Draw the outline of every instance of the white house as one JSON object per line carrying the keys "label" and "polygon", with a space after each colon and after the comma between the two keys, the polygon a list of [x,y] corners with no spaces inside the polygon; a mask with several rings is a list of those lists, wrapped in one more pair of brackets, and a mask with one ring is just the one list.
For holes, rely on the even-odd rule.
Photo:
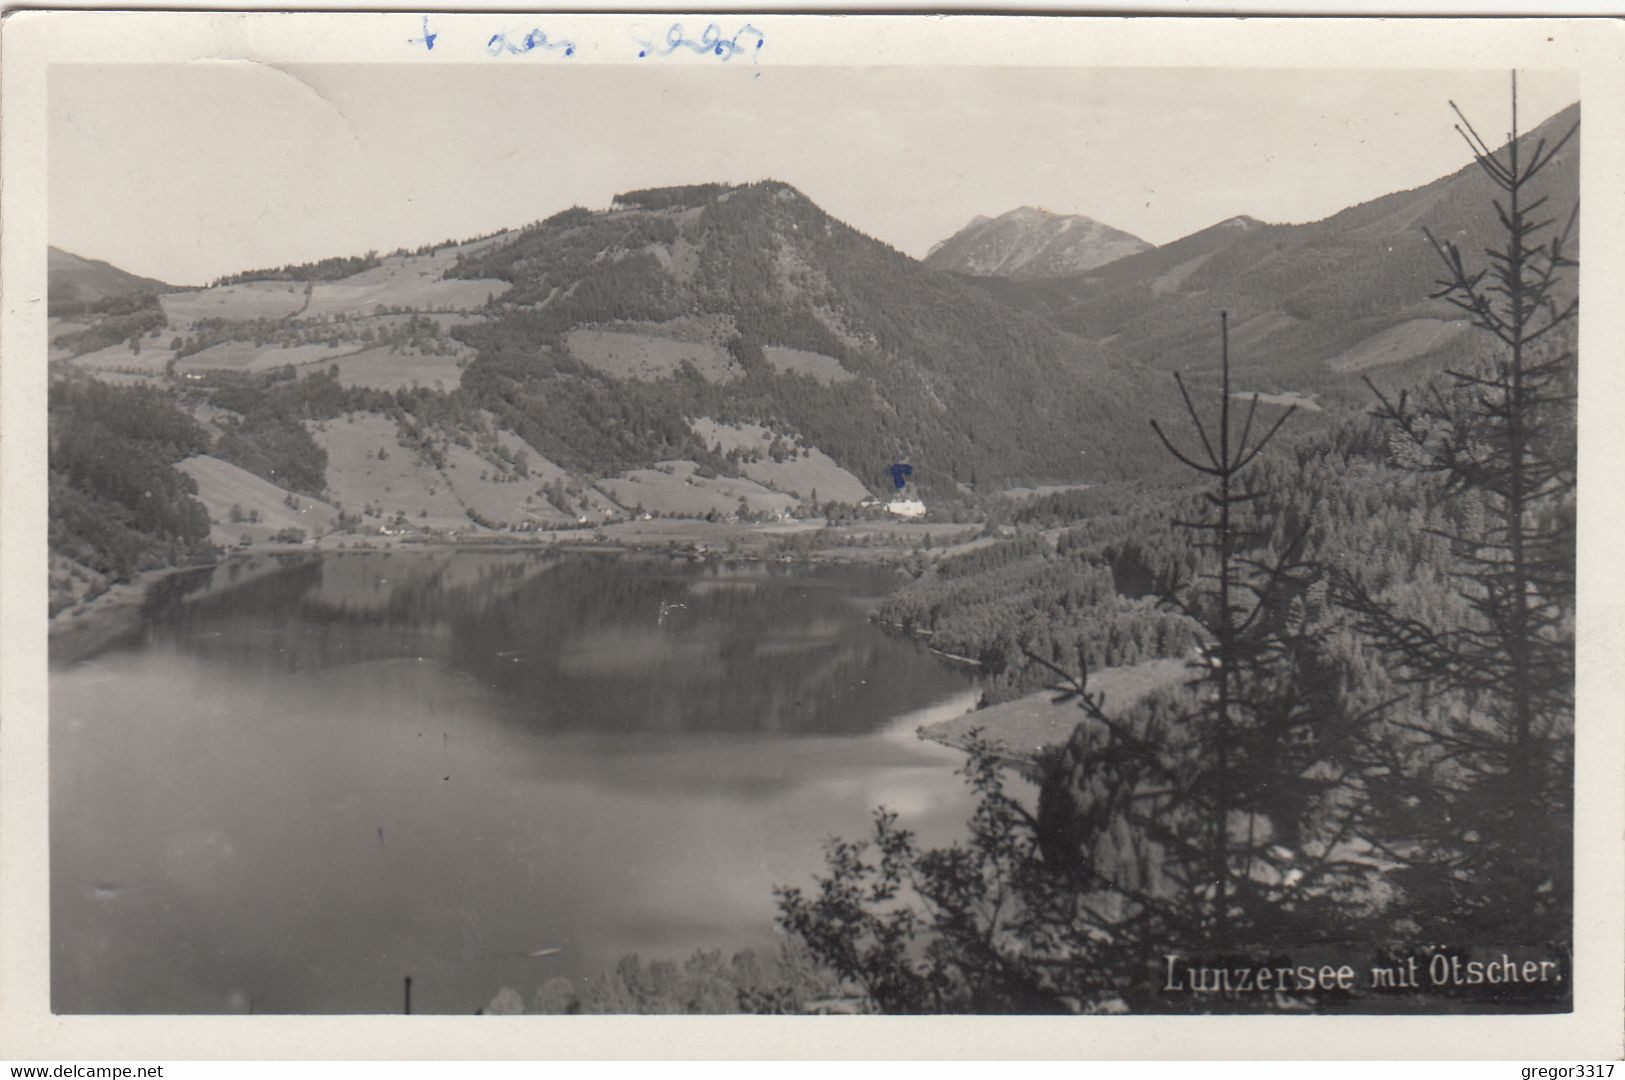
{"label": "white house", "polygon": [[923,518],[926,513],[926,508],[923,502],[918,499],[896,499],[886,504],[886,510],[893,515],[902,518],[910,519]]}

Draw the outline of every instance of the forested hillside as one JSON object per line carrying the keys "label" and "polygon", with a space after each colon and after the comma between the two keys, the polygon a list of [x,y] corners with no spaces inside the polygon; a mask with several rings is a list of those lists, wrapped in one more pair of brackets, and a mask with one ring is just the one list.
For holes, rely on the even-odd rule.
{"label": "forested hillside", "polygon": [[[646,397],[673,418],[694,407],[742,419],[783,421],[879,490],[894,460],[925,462],[916,477],[924,494],[954,495],[961,483],[982,488],[1020,479],[1112,479],[1143,475],[1150,445],[1142,426],[1123,423],[1123,403],[1167,392],[1137,370],[950,275],[939,274],[834,220],[786,184],[767,182],[736,188],[676,189],[651,202],[649,192],[620,196],[613,212],[567,211],[461,261],[450,274],[513,283],[490,321],[455,332],[479,352],[466,382],[485,391],[495,373],[538,401],[568,398],[586,427],[602,428],[603,410],[592,405],[596,376],[571,363],[568,333],[577,326],[612,326],[656,339],[680,336],[686,320],[705,319],[738,373],[707,388],[694,378],[648,392],[613,383],[615,396]],[[772,363],[774,346],[827,357],[853,378],[836,381],[787,372]],[[628,448],[662,453],[670,442],[660,420],[616,416]],[[554,428],[542,448],[565,459],[588,460],[602,451]]]}
{"label": "forested hillside", "polygon": [[[295,497],[324,499],[366,526],[507,531],[639,515],[642,500],[694,517],[822,512],[831,490],[788,488],[794,469],[750,468],[766,452],[815,458],[851,503],[890,491],[892,463],[912,465],[911,487],[937,515],[1049,529],[1043,574],[1009,563],[1001,595],[946,572],[896,601],[895,620],[940,634],[942,646],[987,660],[998,696],[1030,684],[1010,666],[1021,645],[1015,597],[1075,589],[1094,597],[1103,583],[1078,567],[1101,559],[1115,568],[1111,621],[1055,616],[1035,641],[1067,640],[1055,655],[1109,663],[1186,648],[1180,625],[1119,584],[1164,571],[1107,549],[1132,515],[1095,513],[1098,500],[1157,502],[1174,469],[1145,422],[1179,408],[1169,369],[1183,369],[1198,392],[1213,390],[1212,323],[1219,309],[1229,310],[1240,392],[1263,391],[1264,423],[1300,404],[1276,451],[1303,451],[1368,404],[1364,375],[1386,388],[1414,384],[1473,353],[1460,313],[1429,295],[1436,271],[1420,229],[1470,244],[1496,225],[1483,174],[1473,167],[1422,188],[1381,198],[1308,226],[1271,226],[1243,217],[1071,277],[1016,282],[938,272],[833,219],[787,183],[709,184],[625,192],[606,210],[570,209],[518,230],[380,256],[372,252],[229,275],[210,289],[183,291],[53,251],[53,353],[62,375],[136,388],[197,418],[205,451]],[[1562,218],[1575,201],[1578,137],[1550,165],[1546,213]],[[1004,506],[999,490],[1043,482],[1094,484],[1095,492]],[[66,407],[52,414],[65,446],[82,414]],[[1571,109],[1523,139],[1529,147],[1578,114]],[[54,522],[66,550],[88,519]],[[760,434],[758,451],[737,442],[743,430]],[[1117,485],[1146,482],[1143,497]]]}
{"label": "forested hillside", "polygon": [[196,484],[172,467],[187,456],[208,450],[208,437],[196,423],[163,394],[148,390],[107,387],[89,380],[55,381],[49,393],[49,540],[52,553],[68,563],[52,574],[52,610],[68,604],[83,588],[86,572],[119,581],[137,572],[208,555],[209,515],[195,498]]}
{"label": "forested hillside", "polygon": [[[1016,530],[1015,538],[936,562],[927,572],[882,601],[879,618],[904,630],[929,633],[932,646],[977,659],[988,679],[990,704],[1054,683],[1055,673],[1042,660],[1071,672],[1129,665],[1160,657],[1187,658],[1201,641],[1200,629],[1190,618],[1159,602],[1171,589],[1202,571],[1200,553],[1168,526],[1169,520],[1198,517],[1203,499],[1196,490],[1118,486],[1018,502],[993,516]],[[1396,462],[1379,425],[1369,417],[1359,417],[1260,460],[1255,484],[1272,512],[1269,529],[1248,540],[1241,552],[1268,552],[1304,530],[1303,558],[1321,565],[1356,565],[1374,589],[1385,592],[1399,584],[1416,593],[1430,609],[1448,604],[1448,583],[1433,570],[1449,547],[1426,529],[1440,524],[1442,492]],[[1323,581],[1312,594],[1324,608],[1327,585]]]}
{"label": "forested hillside", "polygon": [[[1573,921],[1573,876],[1577,310],[1571,131],[1548,127],[1507,148],[1487,144],[1462,116],[1495,227],[1425,232],[1441,299],[1468,324],[1461,362],[1408,394],[1366,386],[1368,414],[1302,440],[1276,438],[1291,416],[1263,420],[1231,391],[1252,363],[1223,314],[1208,342],[1219,385],[1194,387],[1179,415],[1152,416],[1162,448],[1187,471],[1185,490],[1068,494],[1007,513],[1015,528],[1083,515],[1050,549],[1031,531],[928,570],[886,603],[892,619],[934,631],[993,666],[1001,687],[1035,672],[1077,721],[1064,744],[1038,743],[1026,765],[1040,785],[1035,804],[1012,794],[995,732],[970,733],[965,774],[977,800],[964,837],[949,847],[923,848],[896,814],[880,808],[865,840],[832,842],[823,876],[779,889],[781,924],[884,1012],[1568,1011],[1570,958],[1580,946]],[[1455,979],[1339,985],[1283,977],[1269,986],[1201,983],[1197,968],[1287,975],[1286,957],[1336,957],[1354,970],[1476,969],[1518,951],[1525,977]],[[1117,649],[1172,651],[1191,641],[1184,685],[1108,702],[1090,681]],[[1460,223],[1483,217],[1457,205],[1420,215]],[[1183,636],[1151,633],[1152,611],[1175,616]],[[1327,308],[1358,319],[1358,297],[1340,296]],[[1348,213],[1375,228],[1396,209]],[[1094,622],[1074,615],[1079,602],[1101,613]],[[1151,594],[1159,607],[1129,608]]]}
{"label": "forested hillside", "polygon": [[53,246],[48,249],[48,312],[53,316],[91,314],[108,310],[108,302],[127,302],[131,296],[154,297],[161,293],[174,291],[173,287],[154,279],[131,274],[103,261],[83,258]]}
{"label": "forested hillside", "polygon": [[[604,540],[678,549],[676,517],[696,561],[745,539],[765,558],[858,557],[863,527],[894,538],[893,591],[875,601],[876,620],[978,670],[984,705],[1043,692],[1075,722],[1020,760],[1037,797],[1017,800],[995,741],[966,742],[976,810],[960,843],[928,850],[884,808],[867,840],[831,842],[825,874],[778,890],[779,925],[798,942],[775,969],[701,953],[686,970],[630,962],[580,993],[544,986],[544,1008],[791,1007],[830,990],[873,1012],[1297,1011],[1402,1007],[1320,986],[1286,997],[1170,998],[1145,975],[1173,952],[1214,958],[1358,948],[1360,965],[1518,948],[1560,967],[1572,958],[1579,107],[1501,148],[1468,135],[1476,162],[1455,174],[1300,226],[1236,217],[1171,244],[1062,277],[989,279],[933,269],[832,218],[788,183],[704,184],[624,192],[604,211],[574,207],[513,231],[386,255],[353,253],[227,275],[207,289],[181,291],[53,251],[49,457],[52,611],[148,569],[212,559],[229,545],[317,543],[299,522],[369,544]],[[534,579],[450,637],[481,685],[533,702],[551,674],[489,644],[526,639],[552,657],[580,634],[648,616],[646,598]],[[785,732],[834,734],[802,704],[857,678],[845,662],[812,667],[800,647],[749,659],[806,673],[811,687],[774,720]],[[1515,999],[1504,986],[1439,990],[1450,1010],[1569,1008],[1567,982]],[[752,727],[774,708],[734,683],[700,710],[712,731]],[[1108,702],[1090,676],[1159,660],[1187,677]],[[627,733],[654,727],[668,689],[657,680],[624,697]],[[722,589],[676,605],[698,622],[732,616],[745,594]],[[267,507],[287,509],[274,532],[228,531]],[[400,603],[447,602],[436,581]]]}

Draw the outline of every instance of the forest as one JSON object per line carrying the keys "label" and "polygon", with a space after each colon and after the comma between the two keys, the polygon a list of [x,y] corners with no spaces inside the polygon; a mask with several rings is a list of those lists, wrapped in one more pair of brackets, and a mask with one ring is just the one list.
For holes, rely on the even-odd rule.
{"label": "forest", "polygon": [[210,440],[198,424],[164,395],[148,390],[109,387],[91,380],[53,381],[48,398],[49,543],[51,550],[115,580],[124,580],[136,572],[209,557],[209,520],[204,506],[195,499],[196,484],[172,465],[188,456],[207,450]]}
{"label": "forest", "polygon": [[[1458,113],[1477,167],[1468,229],[1423,222],[1384,285],[1402,311],[1454,310],[1470,332],[1428,361],[1348,379],[1331,398],[1359,405],[1320,417],[1233,390],[1265,381],[1222,307],[1180,355],[1198,370],[1136,410],[1176,477],[979,500],[982,540],[955,555],[907,560],[908,582],[880,601],[876,619],[982,665],[986,704],[1042,687],[1078,709],[1073,735],[1012,776],[994,741],[973,734],[961,772],[975,803],[963,836],[947,846],[924,847],[897,812],[877,806],[868,835],[828,841],[822,874],[775,889],[785,946],[817,975],[771,1003],[745,995],[721,956],[698,954],[684,964],[630,958],[580,991],[554,983],[529,1001],[505,989],[495,1011],[774,1011],[791,1000],[803,1011],[957,1013],[1564,1011],[1571,1008],[1576,461],[1576,118],[1568,113],[1497,151]],[[1518,984],[1446,980],[1407,995],[1325,983],[1203,993],[1168,979],[1166,959],[1265,968],[1311,958],[1393,971],[1411,962],[1456,971],[1505,952],[1559,978]],[[1161,656],[1188,660],[1187,682],[1131,702],[1108,702],[1091,687],[1091,672]],[[1297,291],[1277,279],[1310,339],[1333,345],[1371,310],[1330,288]],[[1356,214],[1372,226],[1417,194],[1404,192]],[[1246,273],[1246,247],[1213,275]],[[1053,283],[1032,310],[1066,301]],[[1347,273],[1363,280],[1376,264],[1353,259]],[[1257,278],[1237,282],[1225,299],[1262,286]],[[1259,227],[1255,245],[1276,246],[1280,235]]]}
{"label": "forest", "polygon": [[[939,561],[880,603],[879,619],[906,631],[928,633],[934,647],[979,660],[988,685],[986,703],[993,704],[1053,683],[1053,664],[1074,671],[1188,656],[1202,639],[1198,623],[1162,601],[1175,586],[1201,572],[1200,552],[1166,522],[1200,514],[1200,491],[1118,485],[1031,498],[989,511],[989,527],[1016,527],[1016,538]],[[1377,591],[1406,587],[1434,602],[1448,585],[1431,573],[1447,550],[1425,527],[1442,512],[1439,495],[1394,462],[1379,422],[1357,415],[1310,442],[1290,446],[1284,441],[1258,460],[1253,479],[1271,511],[1269,526],[1239,551],[1266,551],[1301,533],[1304,558],[1329,567],[1346,552],[1362,552],[1362,570]],[[1328,585],[1323,580],[1308,592],[1313,605],[1324,607]],[[1053,547],[1043,539],[1040,528],[1054,531]]]}
{"label": "forest", "polygon": [[52,344],[77,356],[128,341],[137,352],[142,339],[167,326],[167,319],[154,296],[145,293],[104,301],[93,314],[98,316],[90,326],[56,335]]}
{"label": "forest", "polygon": [[377,252],[369,252],[362,256],[335,256],[307,263],[285,265],[281,267],[250,270],[223,276],[215,280],[211,285],[218,286],[258,281],[301,281],[308,282],[338,280],[380,265]]}
{"label": "forest", "polygon": [[[447,331],[420,313],[381,310],[355,341],[470,353],[456,390],[355,388],[330,370],[212,373],[171,391],[103,384],[70,370],[50,383],[50,551],[113,579],[211,557],[208,516],[177,461],[208,452],[306,497],[326,492],[328,460],[307,426],[361,411],[391,417],[405,447],[435,465],[497,423],[580,479],[687,458],[709,473],[738,474],[740,455],[716,453],[691,431],[690,417],[764,424],[777,460],[791,432],[884,492],[892,462],[919,461],[914,482],[940,519],[974,521],[954,553],[914,552],[875,619],[979,666],[985,706],[1044,690],[1077,708],[1075,730],[1014,778],[992,740],[972,738],[963,769],[976,809],[957,843],[925,848],[895,813],[876,807],[869,835],[830,842],[822,874],[775,890],[784,954],[627,962],[589,984],[498,996],[488,1011],[802,1011],[823,1006],[877,1012],[1321,1011],[1392,1008],[1344,990],[1200,1000],[1158,990],[1157,963],[1171,951],[1221,960],[1360,949],[1362,959],[1519,947],[1566,966],[1571,959],[1577,351],[1577,114],[1567,112],[1497,150],[1460,117],[1477,169],[1301,227],[1238,221],[1075,279],[1015,284],[937,273],[831,218],[786,183],[627,191],[606,214],[571,208],[457,260],[449,276],[510,282],[473,321]],[[738,369],[709,379],[688,362],[663,379],[615,378],[570,353],[572,330],[705,324]],[[171,343],[178,360],[227,342],[337,343],[332,324],[296,318],[200,321]],[[61,333],[54,344],[78,355],[164,331],[164,310],[145,292],[96,302],[97,322]],[[1409,323],[1450,321],[1455,336],[1412,362],[1338,368],[1343,351]],[[1105,701],[1090,675],[1163,657],[1187,661],[1187,681],[1132,702]],[[1504,987],[1441,991],[1454,1011],[1565,1009],[1567,986],[1517,996]],[[379,265],[371,253],[221,279],[331,281]],[[852,379],[826,380],[775,370],[769,346],[821,353]],[[1042,495],[999,494],[1005,484],[1087,481]],[[826,536],[782,539],[774,554],[813,555]],[[574,490],[558,478],[539,492],[567,513]]]}
{"label": "forest", "polygon": [[[1294,956],[1340,956],[1366,966],[1469,958],[1519,947],[1566,971],[1572,933],[1576,212],[1552,215],[1540,181],[1567,141],[1563,132],[1494,151],[1461,116],[1476,162],[1497,190],[1501,233],[1476,251],[1426,232],[1440,275],[1433,294],[1469,319],[1477,346],[1468,362],[1403,393],[1368,385],[1369,414],[1305,445],[1276,441],[1291,412],[1265,416],[1233,399],[1230,325],[1222,314],[1217,339],[1219,398],[1180,386],[1185,419],[1151,418],[1164,450],[1188,472],[1191,499],[1128,511],[1104,529],[1085,521],[1055,551],[991,550],[971,574],[924,577],[891,600],[892,610],[983,645],[1005,639],[1005,665],[1034,664],[1080,713],[1072,739],[1039,761],[1036,804],[1018,798],[991,742],[973,738],[963,771],[977,802],[965,838],[947,847],[923,848],[895,813],[879,807],[867,838],[832,841],[816,883],[779,888],[780,926],[840,975],[854,999],[879,1012],[1380,1011],[1406,1007],[1351,986],[1204,995],[1163,978],[1166,956],[1266,966]],[[1100,653],[1068,644],[1069,592],[1057,590],[1057,567],[1087,597],[1156,596],[1197,642],[1186,685],[1125,705],[1105,702],[1088,683]],[[1436,984],[1430,1008],[1457,1012],[1566,1010],[1571,999],[1564,978],[1542,984]],[[1038,603],[997,603],[1031,582]]]}
{"label": "forest", "polygon": [[[958,276],[935,272],[830,217],[792,187],[772,181],[728,189],[704,185],[662,194],[628,193],[616,205],[689,207],[683,216],[641,209],[602,215],[567,211],[520,232],[510,243],[463,256],[448,275],[513,282],[491,322],[452,331],[479,353],[465,381],[476,384],[494,366],[508,376],[540,358],[553,389],[590,402],[589,376],[561,365],[557,353],[571,327],[705,315],[722,319],[733,331],[723,343],[745,373],[743,379],[706,392],[708,415],[778,423],[797,431],[874,487],[884,483],[886,466],[908,453],[937,463],[917,480],[925,496],[955,497],[961,484],[983,489],[1020,477],[1078,478],[1081,446],[1088,447],[1087,473],[1096,478],[1132,478],[1160,468],[1143,427],[1125,424],[1121,403],[1168,393],[1130,366],[1117,364],[1086,341],[1058,333],[1050,322],[993,299]],[[762,354],[768,344],[797,348],[834,358],[861,380],[828,385],[804,376],[775,373]],[[654,251],[683,249],[696,259],[691,276],[667,273]],[[676,384],[661,403],[669,413],[688,407],[698,387]],[[666,445],[657,426],[627,429],[628,440]],[[1059,442],[1026,437],[1034,423],[1070,433]],[[577,445],[557,452],[577,460],[602,448]],[[629,383],[616,393],[638,394]]]}

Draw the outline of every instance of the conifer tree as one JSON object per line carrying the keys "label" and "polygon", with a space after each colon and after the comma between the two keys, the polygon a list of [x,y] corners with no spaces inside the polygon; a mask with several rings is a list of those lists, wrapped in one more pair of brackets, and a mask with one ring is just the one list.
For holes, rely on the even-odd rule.
{"label": "conifer tree", "polygon": [[1204,559],[1197,574],[1164,597],[1203,629],[1203,645],[1184,695],[1150,701],[1114,721],[1081,678],[1072,689],[1088,716],[1049,771],[1038,813],[1043,849],[1052,865],[1073,864],[1086,891],[1113,891],[1123,922],[1140,925],[1146,952],[1161,948],[1241,949],[1334,937],[1368,914],[1373,865],[1352,856],[1345,846],[1361,782],[1350,766],[1358,734],[1375,713],[1355,709],[1344,692],[1344,676],[1326,644],[1334,625],[1312,613],[1304,598],[1319,586],[1320,570],[1303,556],[1310,518],[1272,547],[1273,506],[1250,469],[1293,412],[1289,408],[1255,441],[1258,397],[1253,395],[1237,436],[1233,422],[1227,316],[1221,314],[1221,386],[1216,424],[1205,424],[1182,379],[1178,382],[1199,450],[1184,451],[1153,421],[1158,437],[1178,460],[1210,481],[1204,516],[1174,523],[1193,534]]}
{"label": "conifer tree", "polygon": [[1337,594],[1427,710],[1421,721],[1397,724],[1373,750],[1373,761],[1385,776],[1365,831],[1400,868],[1396,874],[1416,927],[1487,940],[1567,939],[1571,891],[1575,472],[1573,331],[1579,305],[1571,279],[1578,206],[1555,217],[1537,183],[1579,130],[1531,146],[1517,130],[1517,85],[1512,76],[1512,127],[1505,147],[1495,152],[1454,104],[1460,132],[1484,173],[1503,194],[1494,201],[1499,230],[1475,269],[1453,241],[1428,235],[1445,269],[1435,296],[1462,310],[1486,346],[1475,364],[1451,371],[1418,401],[1379,393],[1375,414],[1389,425],[1406,464],[1437,476],[1449,501],[1446,522],[1436,530],[1454,555],[1448,571],[1460,603],[1458,621],[1430,620],[1406,611],[1402,598],[1374,595],[1352,570],[1339,574]]}
{"label": "conifer tree", "polygon": [[[1328,631],[1301,603],[1318,572],[1302,558],[1304,529],[1272,551],[1247,472],[1289,417],[1289,410],[1255,440],[1259,401],[1255,395],[1236,433],[1232,427],[1227,324],[1221,324],[1222,382],[1217,428],[1211,431],[1180,381],[1200,452],[1188,454],[1163,437],[1174,456],[1210,480],[1207,516],[1177,524],[1197,533],[1205,557],[1199,575],[1168,598],[1203,628],[1206,646],[1184,691],[1150,699],[1116,715],[1090,686],[1087,667],[1075,673],[1015,642],[1010,645],[1060,677],[1061,701],[1076,701],[1082,721],[1066,746],[1038,764],[1043,779],[1037,812],[1031,813],[1005,789],[997,747],[972,737],[965,773],[978,797],[967,842],[923,851],[892,814],[878,813],[870,841],[833,843],[815,892],[779,889],[780,923],[884,1011],[1081,1011],[1182,1007],[1159,997],[1158,965],[1169,950],[1243,951],[1311,940],[1339,940],[1368,909],[1374,866],[1345,849],[1359,782],[1344,761],[1366,716],[1350,709],[1324,641]],[[1272,1007],[1268,996],[1217,1007]]]}

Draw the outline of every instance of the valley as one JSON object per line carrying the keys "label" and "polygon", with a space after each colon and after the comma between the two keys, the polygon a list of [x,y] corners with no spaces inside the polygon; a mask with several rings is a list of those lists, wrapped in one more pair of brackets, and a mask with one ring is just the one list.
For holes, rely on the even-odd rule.
{"label": "valley", "polygon": [[[1172,475],[1144,422],[1178,408],[1167,370],[1180,368],[1198,393],[1214,372],[1213,314],[1227,308],[1245,405],[1256,395],[1266,420],[1295,405],[1287,442],[1310,447],[1356,418],[1367,395],[1358,379],[1413,385],[1463,355],[1465,324],[1426,296],[1419,225],[1465,237],[1487,228],[1474,169],[1396,194],[1309,225],[1279,226],[1240,216],[1157,248],[1086,218],[1028,209],[975,221],[919,264],[829,217],[788,184],[710,185],[622,193],[605,212],[575,208],[492,236],[236,274],[205,287],[180,289],[51,249],[51,365],[62,394],[87,383],[106,388],[88,413],[149,409],[158,428],[183,425],[189,433],[154,446],[177,503],[169,523],[132,523],[118,477],[67,481],[89,491],[83,508],[53,501],[52,608],[77,624],[114,584],[235,553],[468,545],[575,544],[774,559],[879,560],[901,566],[926,589],[960,563],[1010,549],[1054,559],[1081,527],[1109,531]],[[1011,647],[972,637],[946,647],[975,656],[1001,701],[1034,685]],[[1181,658],[1186,634],[1162,628],[1157,645],[1102,657],[1109,665]],[[75,441],[78,411],[53,410],[53,445]],[[924,523],[899,521],[887,502],[925,507]],[[913,463],[906,490],[893,487],[890,464]],[[1557,164],[1572,179],[1576,150]]]}
{"label": "valley", "polygon": [[[1496,170],[1479,162],[1312,222],[1237,216],[1158,246],[1085,215],[993,206],[919,260],[846,223],[785,179],[638,188],[462,239],[241,270],[182,287],[53,248],[49,252],[48,517],[54,877],[53,986],[58,1011],[380,1011],[414,977],[426,1011],[784,1011],[1155,1012],[1181,1009],[1135,981],[1136,965],[1160,947],[1405,941],[1573,943],[1561,843],[1572,776],[1576,296],[1568,232],[1495,209]],[[1539,215],[1568,221],[1578,201],[1577,105],[1516,143],[1545,165]],[[1518,299],[1503,321],[1458,259],[1551,227],[1557,235],[1497,280]],[[713,989],[678,1008],[653,983],[683,975]],[[193,950],[155,958],[147,943],[179,937]]]}
{"label": "valley", "polygon": [[[1306,226],[1275,226],[1240,217],[1156,248],[1086,218],[1026,210],[974,222],[919,265],[827,216],[785,183],[624,192],[607,212],[572,209],[531,225],[463,241],[237,274],[206,287],[179,289],[52,248],[51,359],[55,379],[144,393],[191,419],[201,452],[169,463],[208,521],[206,538],[152,537],[115,557],[103,539],[54,547],[53,610],[75,609],[129,574],[234,551],[411,543],[567,542],[928,560],[950,554],[914,527],[887,524],[886,500],[920,493],[931,522],[976,524],[986,543],[999,538],[1001,506],[1073,489],[1165,482],[1168,463],[1148,439],[1144,418],[1177,408],[1166,370],[1179,366],[1198,388],[1213,372],[1212,314],[1222,305],[1232,312],[1232,349],[1264,412],[1297,405],[1290,438],[1310,441],[1358,411],[1364,378],[1412,384],[1461,357],[1464,323],[1427,301],[1419,225],[1467,236],[1488,226],[1476,199],[1483,178],[1470,170]],[[908,492],[893,491],[891,462],[914,462]],[[94,513],[118,519],[116,497]],[[973,245],[1004,254],[971,260]]]}

